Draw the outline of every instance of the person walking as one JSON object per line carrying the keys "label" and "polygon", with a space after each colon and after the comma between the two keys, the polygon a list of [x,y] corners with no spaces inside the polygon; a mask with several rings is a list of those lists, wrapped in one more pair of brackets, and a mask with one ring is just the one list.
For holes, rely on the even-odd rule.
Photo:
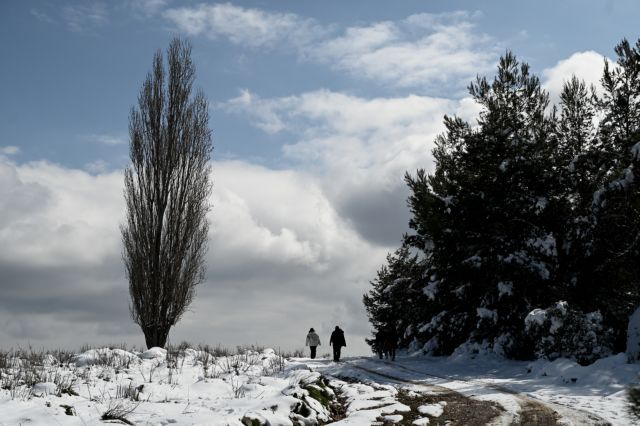
{"label": "person walking", "polygon": [[306,346],[309,346],[310,350],[310,355],[311,359],[315,359],[317,346],[321,345],[320,339],[318,335],[315,331],[314,328],[310,328],[310,329],[306,337]]}
{"label": "person walking", "polygon": [[330,340],[330,345],[333,346],[333,357],[335,362],[338,362],[340,360],[341,352],[341,347],[345,346],[346,348],[346,343],[344,335],[344,331],[337,326],[336,326],[334,331],[332,332]]}
{"label": "person walking", "polygon": [[392,361],[395,361],[396,351],[398,344],[398,334],[396,330],[395,326],[389,328],[386,332],[386,338],[385,347],[387,355],[386,357],[387,359],[391,358]]}
{"label": "person walking", "polygon": [[386,335],[385,330],[381,329],[376,332],[375,339],[375,349],[379,357],[379,359],[383,359],[383,355],[385,354],[385,347]]}

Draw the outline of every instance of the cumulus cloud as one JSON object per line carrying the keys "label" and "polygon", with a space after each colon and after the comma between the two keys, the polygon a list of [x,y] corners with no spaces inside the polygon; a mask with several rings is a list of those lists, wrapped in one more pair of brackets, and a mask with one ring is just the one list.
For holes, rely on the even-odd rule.
{"label": "cumulus cloud", "polygon": [[[19,167],[9,162],[0,160],[0,175],[3,182],[2,189],[4,202],[0,216],[0,225],[3,231],[0,235],[1,245],[7,249],[0,251],[0,260],[20,263],[28,261],[38,266],[58,266],[71,265],[77,262],[92,264],[98,263],[106,254],[118,251],[118,234],[114,233],[122,216],[121,188],[123,183],[118,174],[92,176],[80,171],[68,171],[60,167],[44,162],[32,163]],[[100,240],[100,244],[93,243]]]}
{"label": "cumulus cloud", "polygon": [[[290,170],[276,170],[235,161],[215,163],[207,280],[198,290],[197,300],[170,338],[229,345],[259,343],[293,349],[302,346],[301,337],[310,325],[322,329],[321,322],[333,317],[349,327],[355,351],[366,352],[363,340],[368,331],[364,310],[359,301],[375,271],[383,261],[387,251],[362,239],[338,213],[315,176]],[[79,345],[84,342],[104,344],[114,339],[140,344],[143,336],[128,317],[128,289],[120,256],[121,251],[119,227],[124,215],[121,172],[94,175],[44,162],[17,164],[0,158],[0,196],[5,201],[0,208],[0,273],[2,277],[0,307],[0,340],[4,345],[31,344],[38,346]]]}
{"label": "cumulus cloud", "polygon": [[179,30],[191,35],[203,35],[213,39],[224,38],[235,44],[247,47],[291,50],[302,60],[324,64],[336,70],[345,71],[355,77],[369,79],[389,86],[400,87],[427,87],[436,88],[435,84],[464,81],[490,68],[495,59],[497,50],[489,36],[476,32],[474,22],[478,18],[477,14],[462,12],[412,15],[403,20],[375,22],[362,26],[345,28],[341,31],[334,25],[322,25],[311,19],[307,19],[291,13],[277,13],[241,7],[226,3],[169,9],[162,15],[175,24]]}
{"label": "cumulus cloud", "polygon": [[594,51],[586,51],[572,54],[569,58],[558,61],[553,67],[544,70],[542,74],[543,88],[549,92],[550,96],[551,102],[557,104],[564,84],[567,81],[574,75],[585,82],[588,86],[593,85],[596,89],[596,93],[602,93],[602,87],[600,83],[602,76],[605,60],[611,65],[614,64],[610,59]]}
{"label": "cumulus cloud", "polygon": [[326,90],[313,91],[294,96],[266,99],[245,90],[239,96],[222,105],[230,112],[246,114],[257,127],[269,132],[289,131],[299,139],[283,147],[283,154],[319,178],[325,192],[341,216],[368,241],[387,247],[399,245],[402,233],[407,230],[408,214],[406,206],[407,189],[402,177],[406,171],[412,172],[418,168],[430,170],[433,165],[431,154],[435,137],[444,130],[442,116],[455,114],[470,120],[477,116],[478,108],[471,99],[453,100],[415,95],[393,98],[364,98]]}
{"label": "cumulus cloud", "polygon": [[406,87],[432,86],[439,83],[466,81],[478,73],[482,74],[492,66],[497,52],[488,36],[475,32],[474,23],[475,15],[464,12],[437,14],[416,14],[398,22],[377,22],[367,26],[347,28],[341,36],[321,42],[312,54],[314,58],[337,69],[344,70],[356,76],[361,76],[393,86]]}

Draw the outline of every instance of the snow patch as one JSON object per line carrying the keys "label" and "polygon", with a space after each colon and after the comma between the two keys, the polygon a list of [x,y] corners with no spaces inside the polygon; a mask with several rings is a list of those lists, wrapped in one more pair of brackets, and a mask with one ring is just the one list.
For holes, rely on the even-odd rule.
{"label": "snow patch", "polygon": [[630,361],[632,362],[636,362],[640,360],[640,306],[634,312],[629,319],[628,327],[627,332],[627,347],[626,352]]}
{"label": "snow patch", "polygon": [[42,383],[37,383],[32,386],[31,393],[35,396],[40,397],[50,395],[55,395],[58,390],[57,384],[50,382],[40,382]]}
{"label": "snow patch", "polygon": [[638,142],[631,148],[631,152],[634,160],[639,162],[640,158],[640,142]]}
{"label": "snow patch", "polygon": [[491,320],[494,322],[497,322],[498,316],[497,312],[494,310],[490,310],[486,308],[482,307],[478,307],[476,310],[477,316],[482,319],[486,319]]}
{"label": "snow patch", "polygon": [[510,296],[513,295],[513,283],[509,281],[505,281],[507,282],[499,282],[498,285],[499,297],[508,296],[506,295]]}
{"label": "snow patch", "polygon": [[443,401],[436,404],[430,404],[419,406],[418,409],[419,413],[433,417],[440,417],[444,411],[444,407],[447,403]]}
{"label": "snow patch", "polygon": [[76,355],[72,357],[71,363],[73,363],[78,367],[97,365],[106,365],[114,367],[125,366],[132,363],[136,364],[140,362],[138,356],[130,352],[120,349],[101,348],[99,349],[90,349],[81,354]]}
{"label": "snow patch", "polygon": [[435,280],[437,281],[431,281],[428,285],[423,288],[423,292],[429,299],[430,300],[435,300],[437,292],[438,292],[439,281]]}
{"label": "snow patch", "polygon": [[141,354],[140,353],[140,358],[143,359],[166,359],[167,354],[167,350],[163,348],[157,347],[152,347],[146,351]]}

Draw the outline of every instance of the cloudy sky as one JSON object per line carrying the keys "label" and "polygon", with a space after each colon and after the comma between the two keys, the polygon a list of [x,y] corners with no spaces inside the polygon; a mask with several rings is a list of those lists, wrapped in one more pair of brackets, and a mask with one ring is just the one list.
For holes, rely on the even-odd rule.
{"label": "cloudy sky", "polygon": [[456,114],[472,121],[479,110],[467,96],[466,86],[477,74],[492,76],[500,54],[510,48],[537,73],[554,98],[571,73],[597,83],[605,57],[614,58],[613,47],[623,36],[635,41],[640,7],[635,1],[396,1],[251,1],[224,3],[173,0],[51,1],[0,1],[0,347],[22,346],[78,348],[81,344],[145,343],[141,332],[128,316],[128,286],[122,266],[119,225],[123,220],[123,169],[128,161],[128,116],[157,49],[164,49],[175,35],[191,39],[198,83],[210,101],[215,151],[208,273],[190,310],[169,337],[174,344],[183,340],[228,346],[258,344],[289,349],[302,348],[308,327],[316,327],[325,343],[336,323],[346,330],[349,354],[365,353],[364,337],[370,332],[361,300],[385,257],[399,245],[408,220],[403,172],[433,167],[430,151],[445,114]]}

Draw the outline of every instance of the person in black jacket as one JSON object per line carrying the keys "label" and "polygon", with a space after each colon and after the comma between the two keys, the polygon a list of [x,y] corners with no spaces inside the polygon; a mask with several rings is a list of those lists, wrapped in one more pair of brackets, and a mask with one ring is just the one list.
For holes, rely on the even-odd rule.
{"label": "person in black jacket", "polygon": [[385,330],[381,329],[376,332],[375,339],[375,350],[379,357],[379,359],[383,359],[383,355],[385,355],[385,347],[386,335]]}
{"label": "person in black jacket", "polygon": [[337,326],[336,326],[334,331],[332,332],[330,340],[330,345],[333,346],[333,353],[334,361],[338,362],[340,358],[341,352],[341,347],[344,346],[346,347],[346,343],[344,335],[344,331]]}
{"label": "person in black jacket", "polygon": [[395,359],[397,346],[398,344],[398,334],[395,327],[390,327],[385,333],[385,351],[387,355],[386,358],[389,359],[390,357],[393,362]]}

